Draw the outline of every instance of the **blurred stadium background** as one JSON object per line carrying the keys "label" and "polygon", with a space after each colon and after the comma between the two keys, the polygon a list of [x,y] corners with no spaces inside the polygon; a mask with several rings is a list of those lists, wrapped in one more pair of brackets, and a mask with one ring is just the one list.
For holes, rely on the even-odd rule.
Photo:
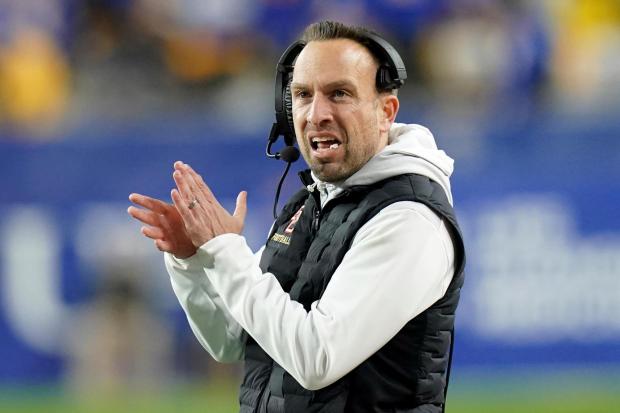
{"label": "blurred stadium background", "polygon": [[[167,198],[172,185],[172,162],[181,159],[195,166],[229,206],[240,189],[249,190],[250,213],[245,235],[258,248],[269,227],[275,185],[284,165],[264,158],[264,145],[273,117],[274,64],[285,47],[312,21],[328,18],[372,26],[396,44],[407,64],[410,79],[401,94],[400,122],[425,124],[435,133],[438,143],[457,161],[453,186],[468,245],[469,264],[457,330],[448,412],[620,412],[620,19],[620,1],[607,0],[0,0],[0,412],[234,412],[239,368],[214,364],[195,341],[170,289],[161,257],[126,214],[127,195],[134,191]],[[296,174],[290,174],[284,191],[290,193],[297,185]]]}

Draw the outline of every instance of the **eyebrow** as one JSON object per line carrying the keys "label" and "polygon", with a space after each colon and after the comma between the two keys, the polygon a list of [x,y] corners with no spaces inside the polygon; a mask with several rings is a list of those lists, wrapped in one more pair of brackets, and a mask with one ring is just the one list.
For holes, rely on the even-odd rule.
{"label": "eyebrow", "polygon": [[[321,87],[329,90],[341,88],[346,87],[344,88],[349,88],[355,90],[356,88],[354,84],[351,81],[342,79],[344,80],[337,80],[326,84]],[[308,85],[303,83],[297,82],[291,82],[291,89],[308,89],[309,87]]]}

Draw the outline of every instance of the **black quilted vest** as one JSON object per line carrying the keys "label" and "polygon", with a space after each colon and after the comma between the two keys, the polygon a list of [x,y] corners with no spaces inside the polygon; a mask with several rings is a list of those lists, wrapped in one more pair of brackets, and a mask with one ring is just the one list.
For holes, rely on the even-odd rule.
{"label": "black quilted vest", "polygon": [[[373,412],[403,412],[430,413],[443,411],[453,337],[454,317],[463,280],[464,252],[462,237],[452,209],[441,186],[424,176],[409,174],[397,176],[368,186],[352,187],[321,209],[317,191],[310,193],[305,188],[293,196],[277,219],[263,253],[260,265],[263,271],[273,273],[292,299],[302,303],[308,312],[312,303],[321,297],[332,275],[349,249],[354,236],[363,225],[385,207],[397,201],[414,201],[423,203],[449,223],[455,251],[455,274],[446,294],[432,306],[410,321],[386,345],[348,374],[331,385],[316,391],[311,391],[304,388],[269,357],[250,336],[247,341],[245,355],[245,373],[240,392],[240,413]],[[306,170],[300,174],[305,184],[313,182]]]}

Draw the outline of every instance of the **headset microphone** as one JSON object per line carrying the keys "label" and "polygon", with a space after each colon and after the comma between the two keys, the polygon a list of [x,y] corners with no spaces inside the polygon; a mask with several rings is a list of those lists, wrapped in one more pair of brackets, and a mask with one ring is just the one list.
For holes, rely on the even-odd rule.
{"label": "headset microphone", "polygon": [[[267,158],[280,159],[287,163],[285,170],[279,181],[276,192],[273,209],[273,215],[275,220],[277,217],[277,206],[282,185],[292,163],[298,160],[300,156],[300,152],[298,148],[294,146],[295,140],[295,134],[292,113],[292,102],[290,90],[290,83],[292,79],[293,67],[293,62],[306,44],[305,42],[297,41],[288,47],[281,57],[277,65],[275,87],[275,103],[276,121],[272,126],[268,139],[266,151]],[[281,135],[283,137],[286,145],[280,152],[272,153],[271,148]]]}
{"label": "headset microphone", "polygon": [[287,146],[280,152],[275,154],[277,155],[275,156],[279,155],[280,159],[281,159],[286,162],[290,163],[294,162],[298,160],[300,156],[300,152],[298,148],[293,146]]}
{"label": "headset microphone", "polygon": [[276,159],[281,159],[289,164],[298,160],[300,156],[300,152],[298,148],[294,146],[290,145],[285,146],[280,152],[272,153],[271,150],[272,145],[275,143],[279,136],[278,132],[278,127],[277,123],[274,123],[271,130],[268,140],[266,151],[266,157]]}
{"label": "headset microphone", "polygon": [[277,187],[273,208],[273,215],[275,220],[277,217],[277,206],[282,185],[292,163],[298,160],[300,156],[300,152],[299,149],[291,144],[287,144],[280,152],[272,153],[271,150],[272,145],[275,143],[280,135],[278,126],[277,122],[273,124],[268,140],[266,151],[266,156],[273,159],[280,159],[288,163],[283,174],[281,177]]}
{"label": "headset microphone", "polygon": [[283,174],[282,175],[278,184],[275,196],[273,208],[273,215],[275,220],[277,217],[277,206],[283,182],[288,173],[292,162],[294,162],[298,160],[300,156],[300,151],[294,146],[288,145],[283,148],[281,152],[271,153],[271,146],[275,143],[280,135],[277,121],[272,126],[268,140],[266,151],[266,157],[274,159],[280,159],[288,163]]}

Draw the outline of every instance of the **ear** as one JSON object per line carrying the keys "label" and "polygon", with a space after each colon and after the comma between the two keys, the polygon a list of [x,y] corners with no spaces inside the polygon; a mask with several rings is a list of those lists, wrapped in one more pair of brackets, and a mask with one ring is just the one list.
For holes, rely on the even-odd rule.
{"label": "ear", "polygon": [[390,93],[386,93],[380,97],[380,108],[381,112],[379,114],[379,127],[381,131],[387,133],[392,125],[395,119],[399,109],[399,102],[398,97]]}

